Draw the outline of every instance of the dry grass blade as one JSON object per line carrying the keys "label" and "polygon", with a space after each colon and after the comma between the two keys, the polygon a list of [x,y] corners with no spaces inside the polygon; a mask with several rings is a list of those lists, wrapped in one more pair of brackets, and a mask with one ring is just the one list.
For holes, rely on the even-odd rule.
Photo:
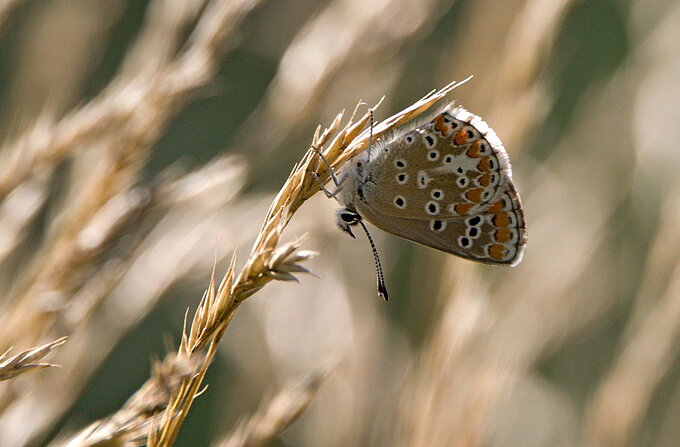
{"label": "dry grass blade", "polygon": [[2,26],[8,15],[12,13],[12,10],[18,7],[21,3],[26,0],[3,0],[0,4],[0,26]]}
{"label": "dry grass blade", "polygon": [[137,117],[143,116],[150,106],[168,113],[184,100],[187,94],[210,79],[216,67],[218,56],[222,54],[224,39],[257,4],[260,0],[241,0],[230,2],[222,0],[213,0],[206,8],[185,51],[177,60],[159,67],[153,75],[146,73],[142,76],[130,78],[129,72],[125,71],[102,95],[81,108],[67,115],[56,124],[40,123],[21,138],[3,148],[2,152],[9,155],[1,164],[5,167],[0,172],[0,202],[16,187],[37,172],[50,169],[64,159],[78,147],[107,132],[111,129],[120,129]]}
{"label": "dry grass blade", "polygon": [[256,413],[242,423],[231,433],[215,444],[215,447],[262,447],[266,445],[277,437],[298,418],[311,402],[318,389],[328,375],[329,370],[312,373],[303,383],[285,388],[272,399],[261,406]]}
{"label": "dry grass blade", "polygon": [[[11,310],[3,318],[9,322],[0,333],[0,345],[15,344],[11,334],[21,333],[17,327],[36,327],[32,333],[38,336],[46,331],[55,317],[34,301],[47,297],[51,307],[62,307],[78,288],[85,269],[96,263],[111,235],[102,235],[96,244],[83,243],[83,228],[91,227],[93,216],[98,216],[104,207],[118,196],[124,196],[136,182],[150,150],[151,144],[158,139],[178,104],[185,100],[189,92],[208,81],[216,69],[224,39],[248,12],[259,3],[255,0],[240,0],[236,2],[212,0],[205,8],[184,51],[174,60],[160,66],[154,75],[139,76],[128,81],[129,74],[121,74],[123,85],[68,117],[46,133],[47,139],[20,141],[15,149],[9,148],[9,154],[23,154],[19,159],[26,170],[8,166],[0,172],[0,199],[29,177],[43,161],[50,164],[86,139],[99,134],[105,130],[116,129],[115,133],[105,138],[99,154],[93,154],[97,164],[88,165],[81,177],[86,179],[73,187],[72,196],[63,202],[70,204],[63,212],[49,246],[37,257],[31,273],[33,277],[23,281],[29,285],[14,296]],[[18,150],[27,143],[29,147]]]}
{"label": "dry grass blade", "polygon": [[[340,114],[323,133],[317,129],[310,148],[302,159],[295,167],[271,205],[249,258],[237,278],[234,271],[235,259],[231,264],[220,286],[215,291],[215,282],[213,278],[196,311],[190,328],[183,338],[180,353],[190,356],[203,351],[202,361],[195,374],[186,379],[170,401],[158,427],[149,434],[148,446],[167,446],[172,445],[189,410],[200,389],[204,376],[215,354],[217,345],[241,302],[262,288],[273,279],[286,280],[294,279],[293,273],[309,271],[298,263],[309,259],[314,253],[299,249],[304,237],[279,247],[281,234],[297,209],[320,188],[315,176],[327,179],[329,175],[324,163],[320,163],[318,152],[324,153],[329,163],[336,169],[366,148],[370,139],[369,130],[365,128],[371,117],[370,110],[355,125],[350,118],[347,124],[329,144],[330,137],[340,128]],[[440,90],[432,92],[410,107],[380,123],[372,130],[375,138],[422,113],[458,84],[453,83]]]}
{"label": "dry grass blade", "polygon": [[105,419],[93,423],[66,441],[57,442],[56,444],[71,447],[79,447],[109,445],[140,445],[146,437],[151,425],[156,423],[169,398],[182,383],[183,379],[194,374],[197,364],[201,361],[196,357],[188,357],[170,353],[163,362],[155,362],[153,366],[153,376],[125,404],[120,410]]}
{"label": "dry grass blade", "polygon": [[67,337],[63,337],[49,343],[26,350],[8,358],[9,350],[0,356],[0,381],[8,380],[24,373],[53,366],[60,366],[55,364],[43,362],[36,362],[44,357],[55,348],[61,345],[66,341]]}
{"label": "dry grass blade", "polygon": [[680,248],[680,203],[674,195],[669,201],[661,220],[663,224],[657,235],[653,251],[649,259],[640,301],[646,304],[640,306],[628,329],[628,336],[622,349],[611,370],[604,379],[596,392],[588,410],[584,430],[584,447],[611,447],[631,445],[637,428],[642,422],[653,395],[663,377],[671,367],[680,349],[676,341],[680,338],[680,300],[677,299],[680,293],[680,263],[677,259],[677,253]]}

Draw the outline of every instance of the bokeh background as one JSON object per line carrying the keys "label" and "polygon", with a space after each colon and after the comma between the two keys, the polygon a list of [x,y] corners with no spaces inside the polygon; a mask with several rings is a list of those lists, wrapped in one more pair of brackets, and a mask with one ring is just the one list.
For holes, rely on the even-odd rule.
{"label": "bokeh background", "polygon": [[[319,277],[301,276],[301,283],[272,283],[241,305],[205,381],[210,385],[193,407],[176,445],[213,446],[278,391],[320,370],[331,370],[297,421],[269,444],[275,446],[680,446],[680,266],[680,4],[673,0],[382,0],[276,1],[128,0],[5,0],[0,3],[0,252],[1,348],[23,349],[69,334],[71,339],[48,357],[63,368],[40,371],[0,385],[0,445],[46,445],[116,411],[149,377],[151,360],[178,346],[187,307],[193,310],[208,284],[214,260],[219,277],[235,248],[242,266],[273,197],[308,147],[317,124],[327,125],[339,111],[385,98],[375,117],[384,119],[431,91],[472,74],[474,78],[448,96],[487,120],[505,143],[526,211],[529,241],[524,262],[513,269],[477,265],[374,231],[392,298],[388,304],[377,299],[369,243],[344,236],[334,225],[335,202],[319,194],[302,207],[287,230],[289,240],[309,231],[304,247],[320,252],[308,265]],[[206,70],[162,83],[152,76],[162,69],[179,74],[189,64],[174,66],[213,4],[231,3],[241,10],[224,30],[223,43]]]}

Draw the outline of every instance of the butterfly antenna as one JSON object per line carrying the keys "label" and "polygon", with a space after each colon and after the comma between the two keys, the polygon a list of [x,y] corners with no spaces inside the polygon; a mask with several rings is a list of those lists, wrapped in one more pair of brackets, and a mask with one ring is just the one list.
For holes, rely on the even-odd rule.
{"label": "butterfly antenna", "polygon": [[366,226],[362,220],[357,220],[361,225],[363,229],[366,234],[372,249],[374,257],[376,269],[377,283],[378,295],[388,302],[388,294],[385,283],[383,271],[379,257],[377,249],[371,236]]}
{"label": "butterfly antenna", "polygon": [[370,122],[368,146],[367,152],[368,154],[368,162],[372,161],[371,160],[372,141],[373,137],[374,119],[374,114],[373,109],[369,109],[370,118]]}

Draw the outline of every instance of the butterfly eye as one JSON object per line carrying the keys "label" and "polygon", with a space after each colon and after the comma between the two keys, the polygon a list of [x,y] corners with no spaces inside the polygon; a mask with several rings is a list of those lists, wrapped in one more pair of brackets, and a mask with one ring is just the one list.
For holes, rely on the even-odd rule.
{"label": "butterfly eye", "polygon": [[347,212],[343,212],[341,213],[340,214],[340,218],[341,218],[343,222],[345,222],[349,224],[356,223],[358,216],[354,213]]}

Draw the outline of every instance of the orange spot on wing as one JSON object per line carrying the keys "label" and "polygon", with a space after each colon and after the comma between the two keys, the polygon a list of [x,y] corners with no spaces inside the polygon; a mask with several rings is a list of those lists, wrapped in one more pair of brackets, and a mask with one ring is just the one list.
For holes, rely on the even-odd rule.
{"label": "orange spot on wing", "polygon": [[435,130],[439,131],[445,137],[449,135],[450,128],[447,124],[444,119],[444,114],[439,114],[433,121]]}
{"label": "orange spot on wing", "polygon": [[505,249],[506,248],[499,244],[493,244],[488,248],[488,252],[490,257],[497,260],[501,260],[503,257]]}
{"label": "orange spot on wing", "polygon": [[481,159],[477,166],[477,169],[483,172],[486,172],[490,170],[490,156],[486,156],[482,158]]}
{"label": "orange spot on wing", "polygon": [[461,204],[456,204],[454,207],[454,211],[459,215],[465,215],[469,213],[471,209],[476,205],[472,203],[459,203]]}
{"label": "orange spot on wing", "polygon": [[500,199],[491,205],[488,210],[491,213],[495,213],[503,211],[504,207],[505,207],[505,203],[504,199]]}
{"label": "orange spot on wing", "polygon": [[510,226],[511,221],[508,213],[504,212],[499,212],[494,215],[493,220],[493,224],[497,227],[501,228]]}
{"label": "orange spot on wing", "polygon": [[481,157],[480,150],[481,141],[476,141],[478,142],[473,143],[470,147],[466,152],[468,156],[473,158],[477,158]]}
{"label": "orange spot on wing", "polygon": [[490,185],[491,181],[491,173],[487,172],[477,178],[477,181],[480,186],[486,187]]}
{"label": "orange spot on wing", "polygon": [[505,243],[510,241],[511,230],[510,230],[506,228],[501,228],[495,231],[494,237],[497,242]]}
{"label": "orange spot on wing", "polygon": [[468,138],[467,134],[465,131],[461,130],[462,131],[457,132],[455,136],[454,137],[454,143],[458,146],[462,146],[466,144],[467,144]]}
{"label": "orange spot on wing", "polygon": [[477,188],[473,189],[470,189],[465,192],[465,197],[469,200],[473,202],[478,203],[481,201],[484,190],[483,188]]}

